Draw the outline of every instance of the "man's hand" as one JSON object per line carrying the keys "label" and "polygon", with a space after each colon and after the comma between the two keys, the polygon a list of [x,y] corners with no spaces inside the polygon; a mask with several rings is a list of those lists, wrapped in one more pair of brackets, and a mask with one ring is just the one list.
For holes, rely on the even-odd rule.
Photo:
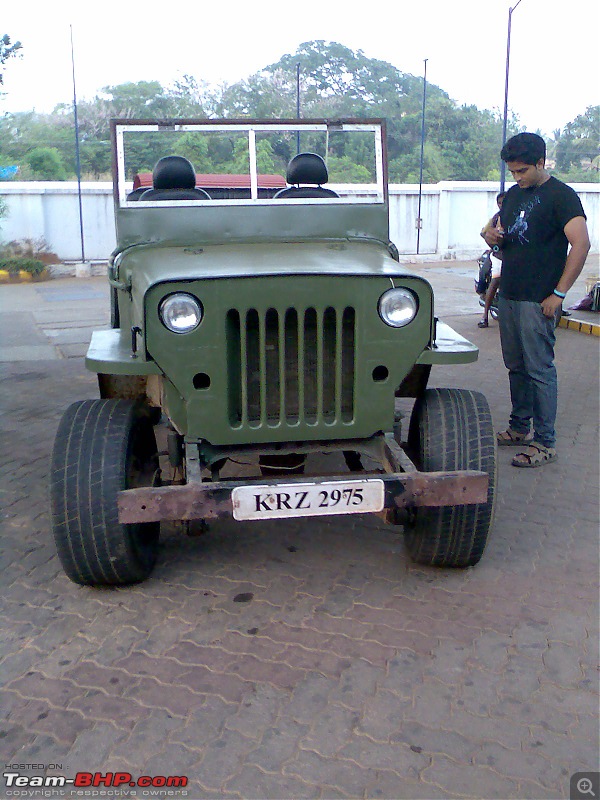
{"label": "man's hand", "polygon": [[502,229],[494,228],[490,228],[482,235],[488,246],[492,247],[496,246],[501,247],[503,242],[503,237],[504,233]]}
{"label": "man's hand", "polygon": [[554,317],[556,313],[561,305],[562,301],[557,295],[551,294],[542,301],[541,306],[543,312],[546,317],[550,318]]}

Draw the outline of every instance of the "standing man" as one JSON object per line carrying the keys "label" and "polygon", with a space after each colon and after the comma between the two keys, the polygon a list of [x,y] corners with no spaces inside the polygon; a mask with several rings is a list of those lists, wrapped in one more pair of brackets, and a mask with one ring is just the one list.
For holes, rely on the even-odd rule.
{"label": "standing man", "polygon": [[498,304],[499,322],[503,359],[508,370],[512,408],[508,429],[497,434],[498,445],[522,447],[511,462],[514,467],[537,467],[556,459],[555,438],[555,422],[557,410],[557,379],[554,361],[555,327],[564,297],[581,272],[590,246],[585,215],[579,198],[571,188],[549,175],[545,168],[546,143],[538,134],[522,133],[508,139],[500,154],[516,182],[506,193],[500,214],[500,226],[487,231],[484,237],[490,247],[498,246],[502,252],[502,283]]}

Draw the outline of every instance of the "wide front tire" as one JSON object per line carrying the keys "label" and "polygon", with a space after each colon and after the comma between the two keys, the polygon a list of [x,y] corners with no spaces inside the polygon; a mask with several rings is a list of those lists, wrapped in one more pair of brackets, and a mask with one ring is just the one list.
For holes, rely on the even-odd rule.
{"label": "wide front tire", "polygon": [[157,555],[160,523],[119,524],[117,512],[117,493],[124,489],[154,485],[159,475],[156,439],[149,416],[140,405],[130,401],[104,399],[78,402],[70,406],[62,417],[56,436],[52,457],[50,490],[53,532],[61,564],[68,577],[76,583],[84,585],[122,585],[144,580],[153,569]]}
{"label": "wide front tire", "polygon": [[467,567],[475,565],[482,557],[493,521],[497,475],[496,441],[490,411],[486,398],[478,392],[453,389],[429,389],[416,401],[411,418],[409,434],[409,444],[412,456],[422,471],[473,470],[486,472],[490,478],[486,503],[455,506],[427,507],[417,509],[405,530],[406,545],[412,559],[421,564],[446,567]]}

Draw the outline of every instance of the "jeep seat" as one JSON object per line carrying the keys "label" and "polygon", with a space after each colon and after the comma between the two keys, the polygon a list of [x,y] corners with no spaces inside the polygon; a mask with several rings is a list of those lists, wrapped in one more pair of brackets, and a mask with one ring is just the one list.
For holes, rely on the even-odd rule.
{"label": "jeep seat", "polygon": [[153,171],[153,188],[143,193],[140,199],[144,201],[161,200],[191,200],[210,199],[210,195],[202,189],[195,188],[196,178],[194,167],[188,159],[177,155],[162,157],[156,164]]}
{"label": "jeep seat", "polygon": [[328,181],[328,172],[327,167],[322,157],[313,153],[300,153],[290,160],[286,174],[286,181],[291,186],[276,193],[275,198],[305,198],[338,197],[337,193],[321,186]]}

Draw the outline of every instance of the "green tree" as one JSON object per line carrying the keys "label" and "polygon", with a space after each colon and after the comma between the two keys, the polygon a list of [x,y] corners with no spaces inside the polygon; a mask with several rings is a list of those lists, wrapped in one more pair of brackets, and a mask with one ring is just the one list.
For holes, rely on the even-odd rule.
{"label": "green tree", "polygon": [[66,180],[67,175],[63,160],[59,152],[56,148],[46,147],[37,147],[27,153],[25,160],[31,169],[35,180],[54,180],[61,181]]}
{"label": "green tree", "polygon": [[[234,144],[233,158],[226,170],[221,167],[221,171],[234,174],[249,173],[249,155],[247,138],[243,137],[236,140]],[[256,150],[257,172],[261,174],[272,174],[275,170],[275,165],[273,148],[269,140],[264,139],[256,141]]]}
{"label": "green tree", "polygon": [[327,160],[327,164],[330,183],[370,183],[373,179],[371,174],[367,168],[360,164],[356,164],[349,156],[339,156],[330,155]]}
{"label": "green tree", "polygon": [[0,37],[0,85],[3,85],[4,79],[5,64],[10,58],[19,57],[21,56],[22,45],[20,41],[12,42],[10,37],[7,33]]}
{"label": "green tree", "polygon": [[214,168],[213,163],[209,156],[209,145],[208,136],[190,131],[183,134],[176,142],[173,149],[174,154],[180,155],[190,160],[194,167],[196,172],[201,173],[211,173]]}

